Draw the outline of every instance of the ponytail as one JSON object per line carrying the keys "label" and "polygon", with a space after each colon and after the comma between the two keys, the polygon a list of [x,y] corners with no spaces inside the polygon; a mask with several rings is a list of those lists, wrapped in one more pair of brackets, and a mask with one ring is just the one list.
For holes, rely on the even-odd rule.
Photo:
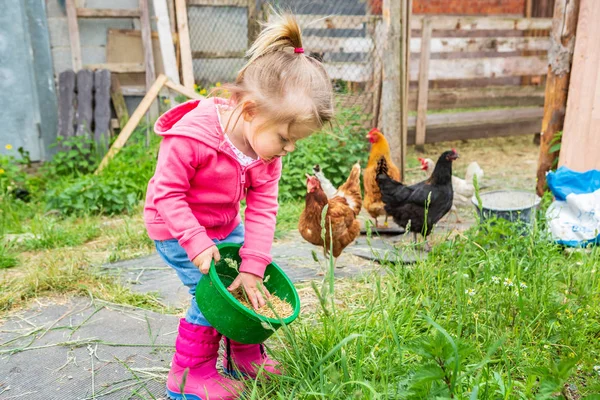
{"label": "ponytail", "polygon": [[251,47],[245,55],[250,59],[240,71],[238,75],[238,80],[242,79],[244,73],[247,68],[251,64],[257,59],[267,54],[283,50],[287,48],[294,49],[302,48],[302,32],[295,17],[290,14],[281,14],[274,12],[271,22],[263,24],[263,29]]}

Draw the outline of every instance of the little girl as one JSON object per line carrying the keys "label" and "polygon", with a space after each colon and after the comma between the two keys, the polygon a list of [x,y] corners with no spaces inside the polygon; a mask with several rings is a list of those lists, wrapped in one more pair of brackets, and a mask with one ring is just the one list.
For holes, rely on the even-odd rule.
{"label": "little girl", "polygon": [[[278,15],[267,25],[249,51],[250,59],[238,74],[235,84],[225,86],[231,94],[230,100],[217,97],[186,102],[165,113],[156,121],[155,132],[164,137],[160,147],[156,170],[148,186],[144,215],[147,230],[163,260],[174,269],[193,297],[185,318],[180,320],[175,352],[167,383],[167,395],[172,399],[236,399],[243,389],[243,383],[217,373],[216,364],[221,336],[202,315],[194,299],[196,285],[208,271],[212,260],[218,261],[220,257],[216,244],[224,242],[244,243],[240,253],[242,261],[237,278],[228,289],[232,291],[242,285],[254,308],[265,305],[265,299],[259,290],[266,266],[271,262],[270,250],[274,235],[277,209],[278,185],[282,169],[281,157],[294,150],[296,141],[308,137],[333,117],[333,94],[330,80],[322,64],[303,53],[301,31],[292,15]],[[239,371],[245,376],[255,378],[260,368],[278,374],[277,363],[267,356],[262,344],[246,345],[225,338],[224,368],[226,372]],[[245,197],[247,204],[244,225],[239,214],[239,203]]]}

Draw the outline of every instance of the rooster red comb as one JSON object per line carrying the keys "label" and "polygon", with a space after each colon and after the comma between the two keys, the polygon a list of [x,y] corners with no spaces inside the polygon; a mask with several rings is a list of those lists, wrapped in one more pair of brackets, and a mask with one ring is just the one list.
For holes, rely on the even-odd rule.
{"label": "rooster red comb", "polygon": [[374,127],[376,128],[372,128],[369,132],[368,134],[370,135],[376,132],[379,133],[381,133],[378,128]]}

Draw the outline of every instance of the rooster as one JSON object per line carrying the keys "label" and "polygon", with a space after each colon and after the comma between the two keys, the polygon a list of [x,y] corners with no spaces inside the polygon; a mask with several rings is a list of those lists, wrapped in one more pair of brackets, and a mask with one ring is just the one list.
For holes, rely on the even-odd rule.
{"label": "rooster", "polygon": [[386,213],[382,199],[380,189],[377,182],[377,164],[379,159],[383,157],[386,163],[389,176],[396,181],[400,181],[400,170],[391,160],[389,144],[383,134],[377,128],[373,128],[366,136],[371,144],[371,148],[368,162],[363,174],[364,194],[364,207],[370,215],[375,221],[375,226],[378,227],[378,217],[385,214],[385,222],[384,226],[387,227],[388,216]]}
{"label": "rooster", "polygon": [[[456,220],[459,224],[461,222],[457,211],[457,206],[465,206],[469,204],[471,198],[474,194],[475,189],[473,183],[473,178],[476,174],[479,183],[481,183],[484,175],[483,171],[477,162],[471,162],[467,168],[464,179],[452,175],[452,185],[454,194],[452,210],[456,216]],[[425,171],[429,177],[432,174],[436,164],[432,159],[426,158],[418,158],[422,165],[421,169]]]}
{"label": "rooster", "polygon": [[[323,247],[324,256],[334,257],[334,262],[341,255],[342,251],[356,239],[360,233],[360,224],[356,218],[362,208],[362,200],[360,192],[360,166],[357,162],[353,167],[349,176],[345,183],[339,187],[335,195],[329,200],[323,190],[319,181],[315,176],[307,175],[307,184],[306,205],[300,217],[298,228],[301,235],[305,240],[314,245]],[[322,220],[322,216],[325,205],[327,207],[324,224]],[[323,224],[325,228],[325,241],[321,232]]]}
{"label": "rooster", "polygon": [[[434,225],[451,210],[453,198],[452,179],[452,162],[457,159],[458,155],[455,150],[450,150],[443,153],[439,158],[431,177],[426,180],[411,186],[407,186],[389,177],[387,163],[384,157],[380,158],[377,169],[377,181],[381,191],[382,199],[385,204],[385,211],[390,214],[398,225],[404,228],[410,223],[410,227],[413,233],[415,242],[417,241],[417,232],[421,234],[426,240]],[[429,251],[429,245],[425,241],[425,248]]]}

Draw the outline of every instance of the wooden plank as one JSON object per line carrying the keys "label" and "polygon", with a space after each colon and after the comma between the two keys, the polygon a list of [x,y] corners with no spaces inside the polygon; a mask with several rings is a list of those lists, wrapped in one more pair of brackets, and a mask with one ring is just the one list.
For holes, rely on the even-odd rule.
{"label": "wooden plank", "polygon": [[541,126],[540,139],[540,151],[538,161],[536,191],[541,197],[547,189],[546,180],[546,172],[552,168],[558,156],[557,152],[549,152],[554,137],[557,132],[562,131],[566,112],[569,83],[571,75],[571,66],[579,9],[579,1],[557,0],[555,3],[553,25],[551,33],[552,51],[553,56],[549,57],[549,63],[547,75],[544,114]]}
{"label": "wooden plank", "polygon": [[116,74],[111,74],[111,97],[114,109],[119,123],[119,127],[122,129],[125,125],[129,119],[129,114],[123,94],[118,75]]}
{"label": "wooden plank", "polygon": [[559,162],[560,166],[566,166],[571,169],[582,172],[594,169],[600,170],[600,39],[600,2],[593,0],[581,0],[581,7],[577,24],[577,30],[572,69]]}
{"label": "wooden plank", "polygon": [[[432,30],[522,30],[535,29],[546,30],[551,28],[553,19],[547,18],[498,17],[482,16],[432,16]],[[378,19],[382,16],[368,15],[325,15],[297,14],[296,16],[302,27],[308,27],[318,29],[362,29],[363,24],[373,19]],[[423,15],[412,15],[410,27],[413,31],[422,29],[422,25]]]}
{"label": "wooden plank", "polygon": [[301,14],[296,14],[296,17],[300,25],[303,29],[307,28],[316,29],[363,29],[365,23],[382,18],[380,16],[360,15],[323,15]]}
{"label": "wooden plank", "polygon": [[[386,137],[390,145],[392,160],[402,169],[403,164],[402,151],[402,124],[399,104],[402,98],[401,75],[401,47],[400,43],[402,39],[401,20],[401,0],[390,0],[383,3],[383,21],[385,33],[385,39],[383,55],[383,80],[382,103],[382,131]],[[372,76],[369,73],[367,77]]]}
{"label": "wooden plank", "polygon": [[427,110],[429,83],[430,40],[432,31],[430,19],[426,18],[423,22],[422,36],[421,38],[422,44],[420,62],[419,68],[418,95],[417,120],[416,125],[416,137],[415,142],[419,151],[423,151],[423,146],[425,142],[427,115]]}
{"label": "wooden plank", "polygon": [[[428,127],[426,143],[435,143],[462,140],[468,140],[510,136],[531,135],[539,131],[540,121],[539,117],[521,121],[508,120],[501,123],[491,123],[474,125],[447,127]],[[408,145],[414,144],[415,136],[415,128],[409,128],[408,137]]]}
{"label": "wooden plank", "polygon": [[140,18],[140,10],[134,9],[111,9],[89,8],[77,8],[77,16],[80,18]]}
{"label": "wooden plank", "polygon": [[124,96],[134,96],[143,97],[146,93],[145,84],[141,84],[143,85],[136,85],[128,86],[122,85],[121,88],[122,92]]}
{"label": "wooden plank", "polygon": [[179,42],[181,57],[181,74],[184,86],[190,89],[194,89],[194,77],[192,55],[189,33],[187,11],[185,0],[175,0],[176,14]]}
{"label": "wooden plank", "polygon": [[156,23],[158,32],[164,69],[167,76],[170,80],[176,83],[180,82],[173,43],[173,38],[171,32],[169,17],[166,0],[153,0],[154,12],[157,19]]}
{"label": "wooden plank", "polygon": [[373,51],[374,45],[373,40],[369,37],[338,37],[316,36],[308,35],[302,37],[303,44],[308,51],[313,52],[334,52],[357,53],[361,52],[366,53]]}
{"label": "wooden plank", "polygon": [[120,150],[125,144],[145,114],[154,102],[160,91],[167,81],[168,79],[165,74],[161,74],[152,85],[144,97],[139,105],[131,116],[128,122],[119,135],[99,165],[95,173],[96,174],[100,173],[105,168],[108,163]]}
{"label": "wooden plank", "polygon": [[[131,30],[109,29],[107,34],[106,55],[107,62],[112,63],[133,63],[144,64],[144,52],[140,30]],[[145,65],[142,70],[134,73],[119,73],[119,80],[122,87],[137,86],[145,86]],[[152,40],[155,72],[159,74],[164,72],[161,50],[157,32],[152,32]],[[145,91],[141,95],[145,95]]]}
{"label": "wooden plank", "polygon": [[73,70],[66,70],[58,74],[58,81],[58,137],[67,138],[74,136],[75,131],[74,127],[75,121],[75,91],[76,75]]}
{"label": "wooden plank", "polygon": [[400,103],[401,111],[401,150],[400,179],[404,180],[405,176],[408,142],[408,94],[410,83],[409,75],[410,65],[410,51],[411,25],[413,4],[411,0],[402,1],[402,9],[401,24],[402,28],[401,53],[401,99]]}
{"label": "wooden plank", "polygon": [[172,90],[176,91],[176,92],[185,96],[191,99],[204,99],[205,97],[197,93],[195,90],[191,89],[191,90],[184,86],[173,82],[168,80],[165,84],[165,86]]}
{"label": "wooden plank", "polygon": [[88,64],[84,66],[85,69],[92,70],[98,70],[105,69],[115,73],[138,73],[145,72],[145,68],[144,64],[140,63],[103,63],[101,64]]}
{"label": "wooden plank", "polygon": [[[548,18],[532,18],[512,17],[468,16],[442,16],[438,17],[432,17],[432,30],[511,30],[550,29],[552,25],[552,19]],[[411,25],[411,29],[416,30],[422,29],[423,15],[416,15],[412,17]]]}
{"label": "wooden plank", "polygon": [[[474,88],[429,89],[427,109],[434,110],[456,108],[489,107],[508,106],[543,106],[544,102],[544,86],[494,86],[496,87]],[[417,90],[411,90],[409,93],[409,110],[416,111],[418,96]]]}
{"label": "wooden plank", "polygon": [[247,0],[188,0],[187,2],[189,6],[202,6],[223,7],[247,7]]}
{"label": "wooden plank", "polygon": [[111,73],[107,70],[96,70],[94,74],[94,140],[98,148],[101,148],[105,152],[108,148],[110,137],[110,126],[111,114],[110,101]]}
{"label": "wooden plank", "polygon": [[180,72],[180,64],[181,58],[179,44],[179,40],[177,30],[177,25],[175,7],[175,0],[167,0],[170,25],[171,30],[171,34],[173,38],[173,42],[175,49],[175,53],[176,65],[178,73]]}
{"label": "wooden plank", "polygon": [[82,66],[81,48],[80,41],[79,30],[77,18],[77,13],[75,5],[75,0],[66,0],[65,6],[66,8],[68,26],[70,46],[71,50],[72,66],[74,71],[76,72],[80,70]]}
{"label": "wooden plank", "polygon": [[[430,80],[445,79],[458,79],[491,78],[513,76],[540,75],[545,73],[547,66],[547,56],[521,56],[519,57],[492,58],[454,59],[436,59],[430,61]],[[410,80],[418,80],[418,68],[419,60],[412,58],[410,69]]]}
{"label": "wooden plank", "polygon": [[[430,49],[431,53],[468,52],[490,52],[499,53],[521,51],[547,51],[550,46],[550,41],[548,37],[483,37],[479,38],[465,37],[436,37],[431,39]],[[420,52],[421,42],[421,38],[412,38],[411,43],[410,51],[416,53]]]}
{"label": "wooden plank", "polygon": [[191,53],[193,59],[216,59],[239,58],[245,58],[245,51],[225,51],[221,52],[201,51],[195,51]]}
{"label": "wooden plank", "polygon": [[90,70],[81,69],[77,73],[77,100],[76,123],[76,136],[84,136],[92,140],[93,101],[94,73]]}
{"label": "wooden plank", "polygon": [[[477,111],[448,114],[447,113],[429,114],[427,132],[426,143],[434,143],[443,141],[462,140],[500,136],[506,136],[532,134],[538,131],[543,113],[543,108],[539,107],[527,108]],[[409,116],[409,133],[408,144],[415,144],[415,135],[416,117]]]}
{"label": "wooden plank", "polygon": [[[148,91],[155,81],[155,76],[154,59],[151,36],[151,30],[149,10],[147,0],[139,0],[140,18],[140,27],[144,54],[145,76],[146,88]],[[151,105],[149,112],[150,119],[155,120],[158,116],[159,112],[157,102],[153,105]]]}
{"label": "wooden plank", "polygon": [[[473,111],[450,113],[430,113],[428,120],[428,127],[432,128],[464,126],[470,125],[500,123],[511,120],[515,120],[519,121],[537,118],[541,119],[543,115],[543,107],[529,107],[527,108],[499,109]],[[409,127],[413,128],[416,127],[417,118],[414,115],[409,117]]]}

